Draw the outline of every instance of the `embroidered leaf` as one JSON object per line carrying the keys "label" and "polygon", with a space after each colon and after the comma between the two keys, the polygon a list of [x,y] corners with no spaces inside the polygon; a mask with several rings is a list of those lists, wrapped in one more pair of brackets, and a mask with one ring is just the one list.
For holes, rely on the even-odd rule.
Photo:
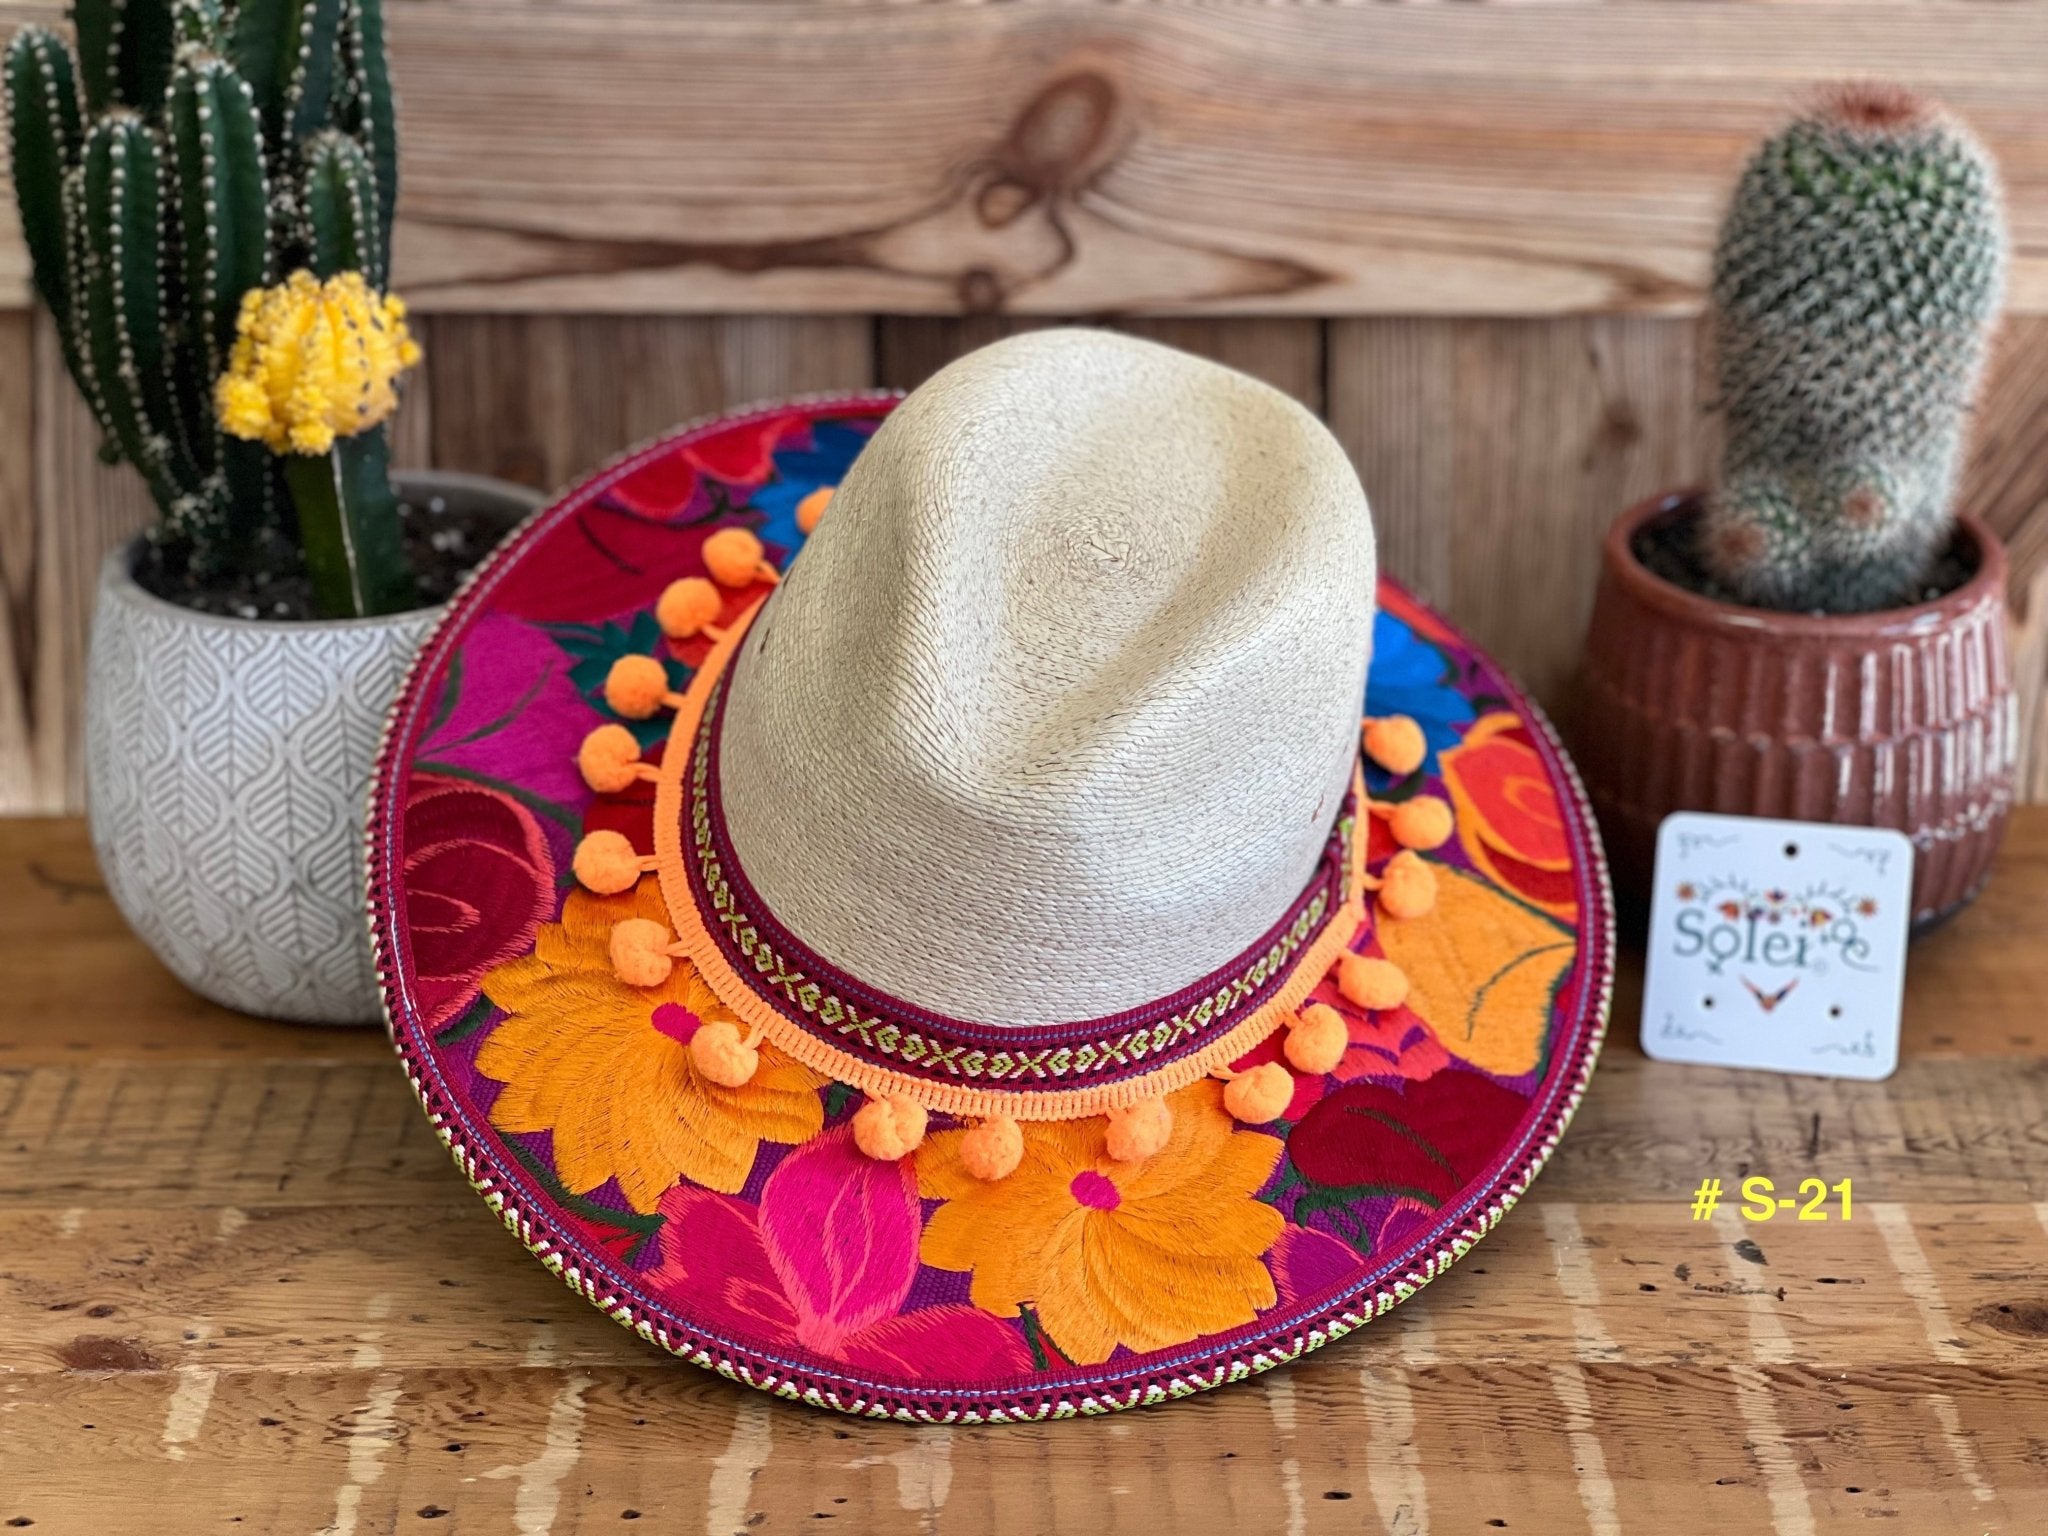
{"label": "embroidered leaf", "polygon": [[1376,932],[1386,956],[1406,972],[1412,984],[1407,1006],[1423,1018],[1453,1055],[1497,1076],[1518,1077],[1538,1067],[1549,1032],[1557,986],[1576,956],[1576,940],[1568,929],[1464,872],[1439,866],[1436,909],[1424,918],[1381,921]]}
{"label": "embroidered leaf", "polygon": [[[635,613],[628,625],[608,623],[593,630],[584,626],[565,627],[554,632],[558,645],[574,660],[569,675],[574,686],[597,709],[614,719],[604,700],[604,685],[614,663],[625,655],[654,655],[663,662],[671,691],[687,690],[693,670],[668,653],[667,643],[651,610]],[[666,712],[660,712],[646,721],[623,720],[643,750],[668,737],[671,719]]]}
{"label": "embroidered leaf", "polygon": [[490,999],[479,994],[462,1015],[433,1036],[435,1045],[443,1047],[455,1044],[471,1036],[491,1018],[496,1010]]}

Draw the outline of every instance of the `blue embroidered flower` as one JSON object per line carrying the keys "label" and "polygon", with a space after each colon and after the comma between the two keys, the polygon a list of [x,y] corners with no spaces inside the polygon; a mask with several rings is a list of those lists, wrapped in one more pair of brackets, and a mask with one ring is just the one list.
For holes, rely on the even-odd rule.
{"label": "blue embroidered flower", "polygon": [[774,452],[775,480],[754,490],[749,505],[765,515],[756,532],[771,549],[784,557],[777,562],[784,565],[805,540],[796,522],[797,503],[819,487],[836,487],[874,429],[875,421],[857,418],[854,422],[822,420],[813,423],[807,444]]}
{"label": "blue embroidered flower", "polygon": [[1462,739],[1461,728],[1475,718],[1471,703],[1456,685],[1456,668],[1443,652],[1399,619],[1382,610],[1375,615],[1373,655],[1368,680],[1365,711],[1368,716],[1406,715],[1419,722],[1429,747],[1421,772],[1436,774],[1438,753]]}

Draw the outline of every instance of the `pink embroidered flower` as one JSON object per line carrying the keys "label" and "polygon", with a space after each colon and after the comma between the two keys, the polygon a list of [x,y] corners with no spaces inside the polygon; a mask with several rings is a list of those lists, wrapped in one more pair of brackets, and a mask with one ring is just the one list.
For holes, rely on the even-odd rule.
{"label": "pink embroidered flower", "polygon": [[758,1206],[683,1184],[662,1198],[661,1264],[646,1277],[655,1289],[688,1295],[691,1315],[753,1348],[799,1349],[854,1369],[957,1382],[1002,1380],[1029,1372],[1031,1359],[1017,1329],[969,1305],[943,1304],[902,1310],[917,1273],[921,1217],[911,1159],[888,1163],[859,1155],[845,1127],[815,1138],[786,1157],[766,1182]]}

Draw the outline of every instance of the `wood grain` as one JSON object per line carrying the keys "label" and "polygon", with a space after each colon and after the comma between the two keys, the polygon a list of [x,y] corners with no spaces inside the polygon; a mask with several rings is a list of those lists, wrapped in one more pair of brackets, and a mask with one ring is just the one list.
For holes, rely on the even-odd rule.
{"label": "wood grain", "polygon": [[[353,1205],[470,1201],[376,1033],[277,1029],[192,1000],[135,943],[91,873],[91,854],[75,821],[0,822],[0,887],[35,897],[33,913],[0,928],[0,960],[10,978],[0,1020],[17,1015],[35,1027],[0,1028],[0,1202],[43,1208],[187,1207],[221,1200],[247,1212],[319,1201]],[[1591,1204],[1637,1200],[1646,1186],[1680,1195],[1706,1171],[1735,1167],[1790,1181],[1816,1174],[1854,1177],[1868,1198],[1917,1203],[2048,1200],[2048,1165],[2038,1151],[2048,1128],[2048,1031],[2039,1014],[2039,898],[2048,888],[2048,810],[2020,814],[1989,889],[1962,921],[1918,944],[1903,1049],[1908,1065],[1889,1083],[1867,1084],[1663,1066],[1642,1057],[1625,1022],[1542,1186],[1545,1197]],[[1618,985],[1615,1018],[1629,1022],[1639,1009],[1640,969],[1629,958]]]}
{"label": "wood grain", "polygon": [[34,392],[33,317],[26,311],[0,312],[0,807],[40,810],[45,791],[35,770],[37,728],[35,685],[38,619],[34,592],[38,535],[34,474]]}
{"label": "wood grain", "polygon": [[[1550,709],[1568,708],[1601,539],[1609,520],[1637,498],[1711,477],[1715,452],[1696,321],[1636,316],[1590,316],[1542,321],[1387,319],[1322,322],[1264,317],[1127,320],[1117,325],[1243,368],[1321,409],[1357,463],[1372,500],[1385,566],[1468,629]],[[768,396],[869,386],[912,387],[963,350],[1043,321],[1035,318],[440,315],[423,319],[429,360],[398,421],[399,460],[495,474],[552,489],[636,441],[696,415]],[[77,744],[73,741],[84,629],[99,552],[143,520],[147,506],[129,474],[97,464],[95,435],[53,355],[30,345],[37,365],[29,398],[0,406],[0,429],[35,434],[34,476],[12,455],[0,499],[11,529],[0,564],[14,655],[12,699],[0,698],[0,805],[19,812],[77,808]],[[2048,465],[2037,424],[2048,400],[2048,321],[2018,317],[2006,328],[1984,396],[1960,502],[1983,509],[2012,541],[2029,795],[2048,798],[2048,611],[2021,584],[2048,569]]]}
{"label": "wood grain", "polygon": [[149,524],[155,511],[138,477],[125,467],[112,468],[99,460],[102,434],[67,375],[54,326],[40,311],[34,316],[32,340],[33,442],[31,456],[34,536],[7,559],[9,571],[21,571],[20,599],[11,578],[9,603],[33,613],[33,664],[26,674],[24,719],[30,731],[22,753],[9,753],[11,777],[26,788],[8,810],[75,809],[83,803],[83,753],[80,733],[88,633],[100,566],[108,551]]}
{"label": "wood grain", "polygon": [[[480,1367],[520,1365],[529,1328],[550,1326],[554,1360],[567,1366],[647,1363],[646,1344],[573,1297],[487,1215],[450,1170],[445,1181],[463,1200],[321,1205],[309,1187],[290,1205],[149,1208],[1,1206],[0,1350],[18,1375],[78,1368],[81,1337],[112,1339],[161,1368],[337,1370],[348,1366],[364,1330],[366,1297],[405,1322],[382,1339],[385,1364],[423,1370],[457,1360]],[[1398,1328],[1368,1328],[1366,1349],[1397,1349],[1425,1324],[1436,1357],[1470,1363],[1551,1365],[1577,1361],[1586,1341],[1558,1264],[1559,1230],[1577,1233],[1614,1357],[1638,1366],[1727,1368],[1751,1362],[1751,1312],[1764,1307],[1791,1360],[1818,1371],[1919,1356],[1928,1346],[1927,1320],[1879,1219],[1877,1185],[1856,1181],[1864,1207],[1845,1223],[1693,1221],[1686,1206],[1692,1181],[1658,1200],[1567,1201],[1545,1186],[1465,1262],[1425,1290],[1419,1315]],[[2048,1234],[2026,1203],[1897,1205],[1939,1281],[1939,1327],[1958,1342],[1942,1354],[1988,1375],[2042,1368],[2048,1301],[2029,1272],[2048,1252]],[[192,1317],[233,1318],[233,1330],[190,1338]]]}
{"label": "wood grain", "polygon": [[[1267,318],[1186,318],[1178,319],[1132,319],[1102,322],[1109,328],[1203,356],[1259,378],[1290,395],[1321,415],[1324,409],[1324,327],[1317,321]],[[949,361],[1000,338],[1061,321],[990,316],[958,318],[881,317],[876,324],[876,379],[886,387],[910,391]]]}
{"label": "wood grain", "polygon": [[[1728,1529],[1843,1536],[1887,1519],[1906,1531],[2021,1531],[2048,1494],[2037,1429],[2048,1412],[2048,1179],[2039,914],[2048,892],[2048,810],[2028,810],[1983,901],[1914,951],[1903,1067],[1888,1083],[1829,1083],[1654,1064],[1633,1045],[1638,970],[1627,965],[1614,1034],[1581,1112],[1529,1199],[1452,1272],[1362,1334],[1246,1386],[1112,1421],[925,1432],[790,1408],[664,1358],[566,1292],[484,1211],[435,1142],[379,1035],[273,1026],[189,1004],[121,928],[74,820],[0,822],[0,1323],[0,1517],[52,1532],[199,1531],[227,1522],[261,1530],[814,1532],[827,1519],[861,1532],[1290,1531],[1689,1533]],[[1691,1221],[1686,1201],[1700,1177],[1853,1178],[1856,1212],[1848,1223]]]}
{"label": "wood grain", "polygon": [[401,385],[401,406],[388,428],[391,463],[398,470],[434,467],[432,378],[438,346],[432,316],[416,315],[409,317],[408,325],[421,349],[421,361]]}
{"label": "wood grain", "polygon": [[[1667,6],[1643,0],[1534,7],[1011,3],[1003,5],[620,0],[597,6],[466,0],[392,7],[394,70],[406,104],[406,193],[396,261],[408,294],[424,308],[617,312],[1244,312],[1519,315],[1695,309],[1719,204],[1744,153],[1802,86],[1846,76],[1898,77],[1935,92],[1970,118],[2005,164],[2016,242],[2013,301],[2031,313],[2048,306],[2048,12],[1979,0],[1947,5]],[[0,245],[0,306],[24,302],[20,245]],[[3,0],[0,24],[51,13],[46,0]]]}
{"label": "wood grain", "polygon": [[433,333],[434,460],[439,466],[501,476],[545,490],[554,490],[629,446],[695,417],[773,397],[868,388],[873,375],[872,326],[851,318],[465,315],[435,317]]}
{"label": "wood grain", "polygon": [[1329,325],[1327,363],[1331,427],[1351,451],[1373,502],[1385,567],[1466,627],[1547,706],[1558,707],[1569,691],[1597,578],[1598,544],[1615,515],[1645,496],[1699,482],[1706,470],[1712,426],[1702,411],[1693,322],[1625,316],[1547,321],[1337,321]]}
{"label": "wood grain", "polygon": [[[1388,567],[1466,626],[1552,710],[1568,708],[1601,529],[1629,501],[1712,471],[1696,324],[1662,313],[1692,309],[1716,202],[1745,145],[1804,81],[1886,70],[1950,96],[2005,158],[2018,254],[2014,304],[1980,409],[1964,494],[2012,543],[2027,796],[2048,799],[2048,605],[2030,599],[2048,559],[2048,276],[2048,121],[2036,109],[2048,66],[2048,10],[1977,2],[1956,5],[1396,7],[1019,4],[751,4],[658,0],[546,7],[505,0],[412,0],[393,9],[397,67],[407,99],[409,181],[400,257],[429,357],[394,434],[399,463],[484,471],[553,489],[634,441],[705,411],[779,393],[915,383],[971,344],[1064,314],[1088,315],[1244,367],[1325,412],[1366,478]],[[98,558],[147,512],[131,475],[97,465],[92,432],[39,327],[12,310],[25,296],[0,197],[0,811],[78,809],[80,652]],[[47,0],[0,0],[0,27],[56,15]]]}
{"label": "wood grain", "polygon": [[[393,27],[409,103],[410,195],[400,260],[423,303],[455,307],[1097,312],[1112,310],[1517,314],[1694,307],[1718,208],[1739,158],[1802,83],[1849,74],[1897,75],[1933,89],[1971,117],[2006,163],[2018,242],[2015,302],[2042,308],[2048,227],[2039,110],[2048,54],[2042,16],[1998,6],[1769,8],[1618,5],[1515,8],[651,5],[535,10],[476,5],[409,7]],[[593,135],[585,105],[599,98],[622,107]],[[502,172],[483,183],[473,170],[482,155]]]}
{"label": "wood grain", "polygon": [[[1602,1363],[1558,1367],[1340,1363],[1326,1355],[1261,1384],[1118,1421],[935,1431],[829,1420],[676,1367],[356,1368],[327,1372],[147,1370],[32,1377],[15,1384],[8,1442],[0,1446],[0,1515],[61,1535],[124,1530],[146,1501],[152,1530],[333,1531],[339,1502],[360,1531],[781,1533],[842,1529],[887,1536],[1032,1536],[1080,1516],[1102,1533],[1359,1532],[1703,1533],[1728,1530],[1845,1536],[1887,1519],[1906,1532],[2023,1532],[2041,1487],[2027,1432],[2048,1401],[2038,1372],[1986,1377],[1962,1366],[1862,1370],[1846,1378],[1788,1366],[1729,1370]],[[1991,1497],[1981,1502],[1960,1473],[1944,1410]],[[1769,1409],[1772,1439],[1755,1433],[1744,1418],[1744,1391]],[[1572,1398],[1595,1404],[1594,1430],[1568,1435]],[[195,1381],[205,1383],[205,1408],[190,1439],[171,1438],[190,1421]],[[1794,1498],[1812,1523],[1772,1520]],[[545,1361],[549,1335],[534,1327],[528,1345]],[[1782,1452],[1784,1471],[1774,1478],[1760,1464]]]}

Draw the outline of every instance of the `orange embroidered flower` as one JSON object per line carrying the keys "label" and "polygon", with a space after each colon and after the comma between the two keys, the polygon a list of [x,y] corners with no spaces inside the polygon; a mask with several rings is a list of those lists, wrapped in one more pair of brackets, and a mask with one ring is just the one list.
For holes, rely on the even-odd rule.
{"label": "orange embroidered flower", "polygon": [[1102,1363],[1119,1344],[1139,1352],[1164,1348],[1250,1322],[1277,1301],[1273,1279],[1261,1259],[1285,1225],[1279,1211],[1252,1198],[1275,1170],[1283,1145],[1276,1137],[1238,1129],[1222,1107],[1222,1084],[1204,1080],[1172,1096],[1173,1134],[1165,1149],[1140,1163],[1119,1163],[1106,1154],[1104,1119],[1024,1126],[1024,1161],[1007,1179],[985,1184],[966,1171],[959,1153],[963,1130],[934,1134],[915,1156],[921,1195],[943,1199],[924,1231],[920,1257],[936,1268],[972,1271],[971,1298],[980,1309],[1013,1318],[1025,1304],[1035,1304],[1040,1323],[1060,1352],[1078,1364]]}
{"label": "orange embroidered flower", "polygon": [[668,921],[656,880],[650,875],[626,895],[601,898],[579,888],[568,895],[561,922],[540,927],[533,952],[488,972],[482,990],[510,1015],[494,1029],[476,1058],[479,1070],[506,1085],[491,1108],[491,1123],[503,1132],[551,1131],[556,1172],[571,1193],[586,1193],[614,1176],[634,1211],[651,1212],[680,1177],[719,1193],[738,1193],[749,1174],[760,1142],[799,1143],[822,1128],[821,1077],[765,1044],[753,1080],[735,1089],[699,1077],[686,1044],[700,1023],[733,1019],[690,964],[679,961],[668,981],[657,988],[630,988],[613,974],[608,940],[614,923],[635,916]]}

